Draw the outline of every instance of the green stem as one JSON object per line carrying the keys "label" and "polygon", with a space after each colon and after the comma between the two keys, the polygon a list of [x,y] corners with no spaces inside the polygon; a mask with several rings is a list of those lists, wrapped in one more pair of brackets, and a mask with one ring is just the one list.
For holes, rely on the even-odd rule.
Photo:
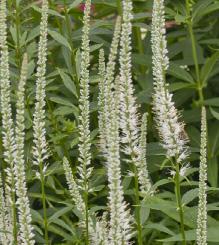
{"label": "green stem", "polygon": [[83,199],[85,206],[85,244],[88,245],[89,245],[89,216],[88,201],[89,185],[87,175],[87,167],[84,163],[83,165],[83,171],[85,174],[84,173],[83,188],[83,197],[84,201]]}
{"label": "green stem", "polygon": [[15,181],[13,173],[12,175],[12,183],[11,181],[12,189],[11,197],[12,199],[12,211],[13,227],[13,237],[14,241],[13,241],[14,243],[12,244],[16,245],[18,244],[17,237],[17,232],[18,234],[17,227],[17,217],[16,202],[16,198],[14,189],[15,185]]}
{"label": "green stem", "polygon": [[122,11],[123,13],[122,9],[122,5],[121,0],[117,0],[117,9],[118,15],[122,16]]}
{"label": "green stem", "polygon": [[[133,169],[134,176],[135,190],[135,196],[136,214],[137,232],[138,245],[143,245],[142,236],[142,227],[140,217],[140,198],[139,191],[138,174],[138,170],[136,166],[136,155],[132,140],[130,140],[128,144],[131,151],[130,157],[131,161],[131,169]],[[128,131],[131,136],[132,134],[132,130],[129,124],[128,123],[128,127],[127,131]],[[125,102],[126,100],[125,104],[128,105],[129,102],[126,96]],[[130,118],[129,112],[127,112],[126,118]]]}
{"label": "green stem", "polygon": [[88,245],[89,245],[89,234],[88,219],[88,215],[89,217],[88,210],[88,191],[86,190],[84,194],[85,210],[85,214],[86,218],[85,216],[86,221],[85,219],[86,225],[86,231],[85,244]]}
{"label": "green stem", "polygon": [[19,6],[19,2],[16,0],[15,1],[15,16],[16,32],[16,56],[18,64],[18,68],[22,67],[21,66],[21,61],[22,63],[21,59],[20,46],[20,19]]}
{"label": "green stem", "polygon": [[203,88],[202,83],[200,77],[200,71],[199,67],[197,51],[196,44],[195,36],[194,34],[192,21],[191,12],[189,4],[189,0],[186,0],[186,5],[187,17],[187,21],[188,29],[191,41],[192,47],[192,53],[195,66],[196,77],[197,81],[197,90],[198,92],[200,105],[202,105],[204,100],[203,92]]}
{"label": "green stem", "polygon": [[48,231],[48,227],[47,212],[46,202],[45,185],[45,179],[43,169],[43,165],[41,162],[40,167],[40,173],[41,189],[42,199],[43,209],[44,225],[44,232],[45,244],[48,245],[49,245]]}
{"label": "green stem", "polygon": [[[136,39],[138,51],[140,54],[144,54],[144,48],[143,43],[141,37],[141,32],[140,27],[134,27],[134,28]],[[141,64],[140,67],[141,73],[144,74],[145,74],[145,69],[144,65]]]}
{"label": "green stem", "polygon": [[186,245],[186,239],[184,225],[184,218],[182,202],[181,198],[180,181],[180,172],[179,172],[180,170],[178,162],[176,165],[175,183],[175,191],[177,202],[179,212],[180,220],[181,231],[182,239],[182,244],[185,245]]}
{"label": "green stem", "polygon": [[140,205],[139,188],[138,180],[137,169],[135,165],[134,167],[134,171],[135,177],[134,175],[135,187],[135,193],[136,209],[136,218],[138,234],[138,245],[143,245],[142,234],[142,227],[140,217]]}
{"label": "green stem", "polygon": [[135,154],[134,149],[131,143],[130,142],[129,146],[131,149],[131,157],[132,167],[134,174],[135,192],[135,196],[136,214],[137,232],[138,245],[143,245],[142,234],[142,228],[140,216],[141,216],[140,212],[141,208],[140,203],[139,186],[138,179],[138,170],[135,163]]}

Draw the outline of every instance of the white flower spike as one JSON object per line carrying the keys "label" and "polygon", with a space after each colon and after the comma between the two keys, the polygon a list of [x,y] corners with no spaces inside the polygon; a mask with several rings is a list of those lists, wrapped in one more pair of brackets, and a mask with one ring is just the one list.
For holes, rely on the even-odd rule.
{"label": "white flower spike", "polygon": [[6,205],[8,209],[8,217],[12,217],[8,219],[9,222],[13,220],[13,222],[7,226],[10,229],[5,232],[12,232],[13,236],[9,242],[9,244],[13,244],[17,238],[17,220],[16,216],[15,193],[14,164],[15,144],[14,129],[14,125],[12,117],[11,96],[11,89],[9,69],[9,55],[7,41],[7,27],[6,20],[7,16],[6,14],[7,10],[6,5],[6,0],[1,0],[0,5],[0,26],[1,30],[0,41],[1,56],[0,61],[0,71],[1,101],[2,128],[2,137],[4,152],[4,160],[7,164],[7,168],[5,170],[6,174],[5,193]]}
{"label": "white flower spike", "polygon": [[80,211],[83,217],[83,220],[85,220],[85,207],[82,196],[81,195],[79,191],[79,188],[76,182],[72,173],[72,171],[68,160],[66,159],[68,158],[64,158],[63,161],[63,166],[65,173],[65,175],[69,189],[72,199],[74,202],[78,210],[79,211]]}
{"label": "white flower spike", "polygon": [[132,47],[131,42],[132,27],[131,20],[133,19],[132,12],[132,1],[128,0],[123,0],[123,19],[121,37],[120,43],[121,47],[120,54],[120,125],[123,134],[121,139],[124,146],[123,150],[126,155],[130,157],[132,163],[136,169],[135,174],[138,179],[140,185],[140,189],[145,192],[149,192],[148,187],[149,189],[150,184],[148,185],[150,182],[149,178],[143,181],[143,180],[148,174],[147,169],[146,162],[143,156],[146,149],[142,149],[141,145],[140,127],[138,111],[138,107],[134,95],[134,88],[132,78],[132,74],[131,67],[132,69],[131,58],[131,51]]}
{"label": "white flower spike", "polygon": [[98,106],[98,122],[99,126],[100,144],[101,152],[104,152],[106,147],[105,136],[106,123],[105,120],[104,115],[105,111],[105,91],[104,93],[105,87],[105,82],[104,84],[105,76],[105,64],[104,51],[102,48],[99,53],[99,75],[100,79],[99,83],[99,87]]}
{"label": "white flower spike", "polygon": [[2,245],[12,245],[13,243],[13,237],[11,231],[13,229],[10,215],[12,213],[8,212],[11,208],[6,204],[8,204],[4,190],[1,174],[0,177],[0,229],[1,231],[5,231],[7,232],[2,232],[0,236],[0,241]]}
{"label": "white flower spike", "polygon": [[36,84],[36,100],[34,116],[33,124],[34,138],[33,142],[34,142],[33,152],[34,158],[34,164],[39,166],[47,160],[48,156],[48,147],[46,139],[46,131],[45,124],[46,114],[45,109],[46,101],[46,72],[47,50],[47,45],[48,23],[48,4],[47,0],[43,0],[42,5],[42,14],[40,28],[40,39],[38,49],[38,54],[37,71],[36,75],[37,79]]}
{"label": "white flower spike", "polygon": [[79,105],[80,113],[78,130],[79,128],[79,160],[80,164],[78,167],[78,172],[80,177],[79,182],[83,191],[87,193],[89,189],[88,182],[92,172],[92,168],[90,167],[91,161],[91,154],[90,150],[91,146],[90,137],[90,128],[89,93],[89,77],[90,55],[90,39],[89,41],[90,24],[91,0],[87,0],[85,4],[84,14],[83,21],[83,28],[82,30],[83,34],[82,38],[81,57],[80,83],[80,92]]}
{"label": "white flower spike", "polygon": [[124,194],[122,186],[121,177],[120,147],[119,126],[119,100],[118,81],[116,81],[115,91],[114,94],[112,93],[114,99],[111,105],[111,121],[108,126],[109,128],[107,138],[107,150],[106,154],[108,174],[109,198],[110,220],[109,243],[110,245],[117,244],[129,244],[129,241],[132,235],[131,228],[132,218],[127,207],[127,205],[124,200]]}
{"label": "white flower spike", "polygon": [[34,160],[33,162],[38,168],[36,175],[37,178],[40,178],[43,210],[44,222],[44,233],[45,243],[47,244],[49,243],[48,232],[47,209],[46,205],[45,182],[45,176],[46,178],[45,172],[47,164],[46,161],[49,157],[48,150],[48,146],[46,138],[46,109],[45,111],[46,103],[46,72],[47,50],[47,46],[48,24],[48,0],[43,0],[42,3],[41,13],[40,34],[40,38],[38,48],[38,56],[37,69],[36,78],[37,76],[36,85],[36,98],[34,115],[33,124],[33,144],[34,142],[33,151],[33,156]]}
{"label": "white flower spike", "polygon": [[197,232],[196,230],[197,238],[197,245],[207,245],[207,193],[206,195],[207,187],[207,128],[206,111],[205,107],[202,108],[201,125],[201,147],[200,152],[201,156],[200,157],[199,178],[199,198],[198,209],[197,228]]}
{"label": "white flower spike", "polygon": [[140,190],[141,188],[142,193],[146,193],[153,194],[151,189],[152,187],[152,186],[148,171],[146,156],[147,140],[147,115],[145,112],[142,117],[141,127],[141,131],[139,149],[139,161],[137,161],[138,172],[138,176],[140,185]]}
{"label": "white flower spike", "polygon": [[107,126],[110,120],[110,108],[109,106],[111,103],[112,96],[111,95],[112,89],[114,85],[113,83],[114,79],[116,63],[116,61],[118,50],[119,41],[121,28],[121,17],[117,17],[114,33],[113,38],[111,45],[109,57],[105,70],[105,75],[101,74],[103,75],[103,79],[100,81],[99,86],[100,93],[99,96],[99,116],[100,138],[100,145],[102,153],[104,153],[106,149],[106,142],[107,136],[106,138],[108,128]]}
{"label": "white flower spike", "polygon": [[152,56],[153,67],[154,85],[153,108],[154,113],[156,122],[160,137],[162,140],[162,145],[166,151],[167,158],[176,158],[177,163],[181,163],[187,158],[188,154],[188,149],[187,145],[188,140],[186,135],[184,132],[184,124],[180,120],[179,114],[176,108],[172,99],[172,94],[169,93],[165,75],[169,65],[166,37],[165,23],[164,12],[164,0],[154,0],[152,22],[152,26],[151,37],[153,57]]}
{"label": "white flower spike", "polygon": [[25,120],[24,116],[25,106],[25,93],[24,95],[25,90],[25,86],[27,74],[27,64],[28,66],[27,54],[25,54],[23,60],[21,71],[21,76],[20,81],[18,87],[16,109],[17,107],[16,114],[16,126],[15,130],[16,136],[15,141],[16,139],[16,153],[14,170],[15,172],[17,203],[16,201],[17,206],[19,222],[19,235],[20,243],[18,244],[25,245],[31,245],[35,244],[34,239],[33,228],[31,224],[32,219],[31,217],[29,200],[27,194],[27,190],[25,172],[24,146],[25,134],[24,132],[25,128]]}

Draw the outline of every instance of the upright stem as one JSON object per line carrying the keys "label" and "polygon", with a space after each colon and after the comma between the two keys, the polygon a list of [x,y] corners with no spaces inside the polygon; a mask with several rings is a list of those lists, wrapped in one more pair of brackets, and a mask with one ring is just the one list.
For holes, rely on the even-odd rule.
{"label": "upright stem", "polygon": [[[136,39],[138,51],[140,54],[144,54],[144,48],[143,43],[141,37],[141,32],[140,27],[134,27],[134,28]],[[144,74],[145,74],[145,69],[144,65],[141,64],[140,67],[141,73]]]}
{"label": "upright stem", "polygon": [[16,55],[18,64],[18,68],[22,67],[21,66],[21,61],[20,46],[20,20],[19,5],[19,1],[15,0],[15,13],[16,11],[15,15],[16,29]]}
{"label": "upright stem", "polygon": [[180,170],[178,162],[176,165],[175,183],[175,191],[177,202],[179,212],[180,220],[181,231],[182,239],[182,244],[185,245],[186,245],[186,239],[184,225],[184,218],[182,202],[181,198],[180,181],[180,174],[179,172]]}
{"label": "upright stem", "polygon": [[85,244],[88,245],[89,245],[89,231],[88,216],[89,216],[88,211],[88,193],[86,190],[84,196],[85,208],[85,212],[86,218],[85,216],[86,228],[86,237]]}
{"label": "upright stem", "polygon": [[[13,189],[11,195],[12,201],[12,211],[13,227],[13,239],[14,245],[17,245],[18,243],[17,236],[18,238],[17,223],[17,214],[16,201],[15,190]],[[11,182],[12,188],[16,187],[15,186],[15,181],[14,176],[12,173],[12,178]]]}
{"label": "upright stem", "polygon": [[134,174],[135,192],[135,197],[136,213],[137,231],[137,233],[138,245],[143,245],[142,234],[142,227],[140,217],[140,201],[139,190],[138,175],[138,171],[134,161],[135,157],[134,152],[134,150],[131,144],[130,143],[130,147],[132,151],[131,156],[132,163]]}
{"label": "upright stem", "polygon": [[40,173],[41,189],[42,199],[43,209],[44,225],[44,232],[45,244],[48,245],[49,245],[48,231],[48,227],[47,212],[46,202],[45,185],[45,179],[43,169],[43,165],[41,162],[40,167]]}
{"label": "upright stem", "polygon": [[187,21],[188,29],[191,41],[192,47],[192,53],[195,66],[196,77],[197,81],[197,88],[199,97],[199,101],[202,106],[204,99],[203,92],[203,88],[202,83],[200,79],[200,71],[198,61],[198,59],[196,45],[195,35],[194,34],[192,21],[191,12],[189,4],[189,0],[186,0],[186,5],[187,17]]}
{"label": "upright stem", "polygon": [[119,15],[122,16],[122,5],[121,0],[117,0],[117,10]]}
{"label": "upright stem", "polygon": [[83,198],[84,200],[83,199],[85,206],[85,244],[88,245],[89,245],[89,217],[88,202],[89,182],[88,184],[87,171],[86,166],[82,166],[84,167],[84,170],[82,170],[86,173],[84,178],[83,185],[84,189],[83,187]]}
{"label": "upright stem", "polygon": [[137,236],[138,241],[138,245],[143,245],[142,236],[142,227],[140,217],[140,204],[139,189],[138,178],[136,166],[134,166],[135,170],[134,172],[135,176],[134,175],[135,186],[135,190],[136,206],[136,218],[138,233],[138,238]]}

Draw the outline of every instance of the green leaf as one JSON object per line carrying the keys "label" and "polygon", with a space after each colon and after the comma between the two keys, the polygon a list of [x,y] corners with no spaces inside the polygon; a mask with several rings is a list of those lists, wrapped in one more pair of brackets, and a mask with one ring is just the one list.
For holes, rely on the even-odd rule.
{"label": "green leaf", "polygon": [[65,229],[71,233],[73,235],[75,235],[75,231],[71,225],[71,227],[68,225],[62,220],[57,218],[58,219],[54,219],[53,222],[55,224]]}
{"label": "green leaf", "polygon": [[203,85],[205,86],[208,80],[215,65],[219,58],[219,52],[214,53],[210,58],[207,59],[207,60],[203,67],[202,66],[200,78]]}
{"label": "green leaf", "polygon": [[149,65],[147,66],[151,65],[151,56],[143,54],[141,54],[133,53],[132,56],[132,60],[134,64],[143,65]]}
{"label": "green leaf", "polygon": [[[177,202],[164,200],[158,197],[154,196],[155,197],[148,197],[145,202],[145,206],[152,209],[161,211],[162,212],[166,215],[170,217],[172,219],[178,222],[180,222],[179,214],[177,210],[177,204],[175,203]],[[190,207],[184,206],[184,215],[185,225],[191,228],[196,228],[197,212],[197,207]],[[214,225],[216,221],[213,218],[209,217],[208,218],[209,225]]]}
{"label": "green leaf", "polygon": [[177,24],[186,23],[186,16],[181,15],[177,12],[175,16],[175,20]]}
{"label": "green leaf", "polygon": [[218,186],[218,161],[216,157],[212,157],[214,158],[208,159],[208,180],[211,185],[211,186],[216,187]]}
{"label": "green leaf", "polygon": [[171,62],[168,70],[168,74],[169,74],[179,79],[190,83],[194,83],[194,80],[190,74],[184,69],[180,67],[180,66],[173,63],[172,64]]}
{"label": "green leaf", "polygon": [[147,146],[148,155],[165,155],[165,151],[161,145],[160,143],[156,142],[150,142],[152,143],[148,143]]}
{"label": "green leaf", "polygon": [[[46,197],[47,200],[53,202],[57,204],[58,203],[60,204],[71,205],[71,201],[67,200],[68,199],[64,200],[63,198],[60,199],[53,195],[51,195],[47,194]],[[37,198],[41,199],[42,198],[41,193],[36,193],[30,192],[29,195],[30,197]],[[34,216],[36,213],[40,214],[37,211],[33,210],[31,210],[31,215],[33,212]],[[43,219],[42,217],[41,217],[42,222],[41,220],[42,223]]]}
{"label": "green leaf", "polygon": [[219,10],[219,3],[214,3],[216,4],[213,4],[209,6],[206,8],[205,9],[203,13],[203,16],[211,13],[212,12]]}
{"label": "green leaf", "polygon": [[62,104],[63,105],[72,107],[73,105],[68,99],[61,97],[57,96],[53,96],[49,98],[50,100],[51,101],[52,101],[58,104]]}
{"label": "green leaf", "polygon": [[140,221],[142,225],[145,224],[145,223],[149,217],[150,211],[150,209],[146,207],[145,208],[144,202],[143,200],[141,207],[140,208]]}
{"label": "green leaf", "polygon": [[50,218],[49,216],[48,223],[48,224],[52,223],[52,222],[61,216],[67,213],[74,208],[72,207],[74,206],[68,206],[70,207],[66,207],[62,208],[56,212],[55,211],[55,215],[54,213]]}
{"label": "green leaf", "polygon": [[186,205],[192,201],[196,198],[198,197],[198,188],[196,188],[191,190],[190,190],[185,193],[182,198],[182,202],[185,206]]}
{"label": "green leaf", "polygon": [[56,41],[66,47],[71,51],[71,47],[69,43],[65,37],[59,33],[55,31],[49,30],[48,31],[49,35]]}
{"label": "green leaf", "polygon": [[65,73],[62,69],[58,69],[58,71],[66,88],[70,91],[71,91],[73,95],[75,95],[76,98],[78,98],[77,90],[75,85],[73,81],[69,75]]}
{"label": "green leaf", "polygon": [[76,1],[72,1],[74,2],[70,4],[69,7],[68,11],[69,11],[74,8],[78,6],[83,0],[74,0]]}
{"label": "green leaf", "polygon": [[208,134],[209,150],[209,154],[208,154],[210,158],[212,158],[216,156],[219,150],[219,126],[217,121],[213,122],[209,122],[208,125]]}
{"label": "green leaf", "polygon": [[[197,11],[197,14],[195,20],[194,18],[194,23],[196,23],[202,18],[206,15],[207,15],[218,10],[219,8],[219,3],[215,3],[204,7],[202,7],[201,11]],[[207,2],[210,0],[203,0]],[[212,2],[212,0],[209,1]]]}
{"label": "green leaf", "polygon": [[[209,227],[207,230],[207,241],[210,242],[218,242],[219,240],[219,234],[218,229],[219,231],[219,226],[217,227]],[[192,230],[190,230],[185,232],[187,242],[188,241],[195,241],[196,239],[196,229]],[[163,239],[159,239],[159,241],[164,242],[182,241],[182,235],[180,234],[179,234],[172,236],[173,237]]]}
{"label": "green leaf", "polygon": [[218,121],[219,119],[219,112],[215,111],[211,106],[210,109],[211,113]]}
{"label": "green leaf", "polygon": [[163,224],[159,223],[152,223],[145,226],[146,229],[154,229],[159,231],[173,236],[175,235],[174,232],[173,232],[165,226]]}
{"label": "green leaf", "polygon": [[147,12],[139,12],[141,13],[137,13],[133,15],[133,19],[136,20],[148,18],[151,18],[151,13]]}
{"label": "green leaf", "polygon": [[189,88],[193,87],[193,85],[186,83],[180,82],[176,82],[178,83],[172,83],[169,85],[169,89],[171,93],[172,92],[185,88]]}
{"label": "green leaf", "polygon": [[31,41],[38,36],[39,36],[40,32],[40,29],[38,25],[37,27],[36,27],[32,29],[31,30],[29,33],[26,41],[27,43]]}
{"label": "green leaf", "polygon": [[197,122],[201,121],[200,120],[200,114],[201,112],[199,108],[194,108],[196,109],[186,110],[182,112],[183,118],[186,123]]}
{"label": "green leaf", "polygon": [[76,68],[76,74],[78,81],[80,78],[80,74],[81,66],[80,68],[81,60],[81,53],[79,48],[76,52],[75,58]]}
{"label": "green leaf", "polygon": [[30,78],[33,73],[35,69],[35,64],[33,60],[32,60],[28,62],[28,67],[27,78]]}
{"label": "green leaf", "polygon": [[[49,15],[50,15],[62,18],[62,19],[65,18],[56,11],[52,9],[49,9],[48,11]],[[38,12],[41,13],[41,8],[40,8],[37,6],[33,4],[32,6],[32,10],[33,9]]]}
{"label": "green leaf", "polygon": [[31,215],[34,222],[38,222],[39,223],[43,222],[43,219],[39,212],[35,210],[31,209]]}
{"label": "green leaf", "polygon": [[74,114],[75,118],[78,119],[79,115],[79,110],[77,106],[73,105],[72,106],[72,107],[63,106],[59,106],[58,108],[54,110],[54,115],[61,116],[65,116],[67,115]]}
{"label": "green leaf", "polygon": [[202,17],[205,10],[212,2],[214,0],[200,0],[196,2],[198,3],[194,5],[192,13],[192,18],[194,22],[196,22]]}
{"label": "green leaf", "polygon": [[219,97],[215,98],[208,99],[204,101],[204,105],[212,106],[219,107]]}
{"label": "green leaf", "polygon": [[90,47],[90,53],[95,51],[99,49],[104,45],[102,44],[96,44],[91,46]]}
{"label": "green leaf", "polygon": [[137,94],[137,99],[138,103],[143,103],[150,104],[151,102],[151,98],[152,92],[147,89],[145,90],[143,90]]}
{"label": "green leaf", "polygon": [[62,237],[66,240],[73,242],[73,237],[69,235],[69,231],[68,233],[66,232],[62,229],[55,225],[49,225],[48,228],[48,230]]}

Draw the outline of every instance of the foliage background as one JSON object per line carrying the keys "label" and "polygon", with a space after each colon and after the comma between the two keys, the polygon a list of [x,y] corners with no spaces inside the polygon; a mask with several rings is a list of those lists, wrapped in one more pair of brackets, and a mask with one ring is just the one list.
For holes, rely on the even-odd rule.
{"label": "foliage background", "polygon": [[[194,244],[195,237],[198,175],[200,131],[200,105],[207,105],[208,117],[208,202],[209,244],[219,244],[218,183],[219,137],[219,37],[219,0],[195,0],[193,7],[193,30],[195,34],[199,68],[204,100],[200,100],[198,90],[191,43],[186,22],[185,2],[183,0],[171,1],[166,0],[166,21],[169,55],[171,63],[168,73],[168,81],[176,103],[186,124],[186,132],[189,136],[192,154],[189,160],[191,165],[187,181],[183,182],[183,200],[185,204],[185,220],[188,239]],[[81,238],[82,232],[77,226],[77,215],[68,192],[62,166],[62,159],[65,155],[72,161],[72,169],[76,171],[78,150],[77,151],[78,135],[77,130],[81,34],[83,10],[80,0],[70,1],[66,0],[60,1],[50,0],[49,23],[49,33],[47,79],[47,131],[50,148],[50,158],[48,164],[46,187],[51,244],[83,244]],[[165,154],[158,142],[158,137],[151,111],[151,99],[153,91],[151,56],[150,31],[152,4],[152,0],[135,0],[134,5],[133,36],[133,75],[137,100],[140,105],[140,112],[149,112],[149,119],[147,157],[149,171],[153,182],[157,187],[157,196],[146,200],[142,206],[141,215],[146,244],[175,244],[180,240],[177,214],[173,185],[169,179],[168,163],[165,159]],[[26,97],[26,140],[27,174],[34,226],[38,243],[43,243],[43,230],[41,198],[39,181],[35,177],[31,156],[32,138],[32,127],[35,86],[35,76],[40,17],[40,1],[20,0],[8,0],[8,24],[9,28],[8,39],[10,52],[11,77],[13,89],[13,102],[15,102],[15,95],[23,53],[27,51],[29,59],[28,70],[28,79]],[[91,95],[92,161],[95,169],[92,179],[93,192],[89,196],[90,209],[103,211],[107,202],[107,189],[106,172],[102,159],[98,152],[97,106],[98,86],[98,51],[102,47],[108,56],[116,15],[121,13],[121,0],[93,0],[92,20],[90,37],[91,41]],[[128,166],[123,164],[123,183],[127,201],[133,202],[133,184],[128,172]],[[0,147],[2,159],[2,142]]]}

